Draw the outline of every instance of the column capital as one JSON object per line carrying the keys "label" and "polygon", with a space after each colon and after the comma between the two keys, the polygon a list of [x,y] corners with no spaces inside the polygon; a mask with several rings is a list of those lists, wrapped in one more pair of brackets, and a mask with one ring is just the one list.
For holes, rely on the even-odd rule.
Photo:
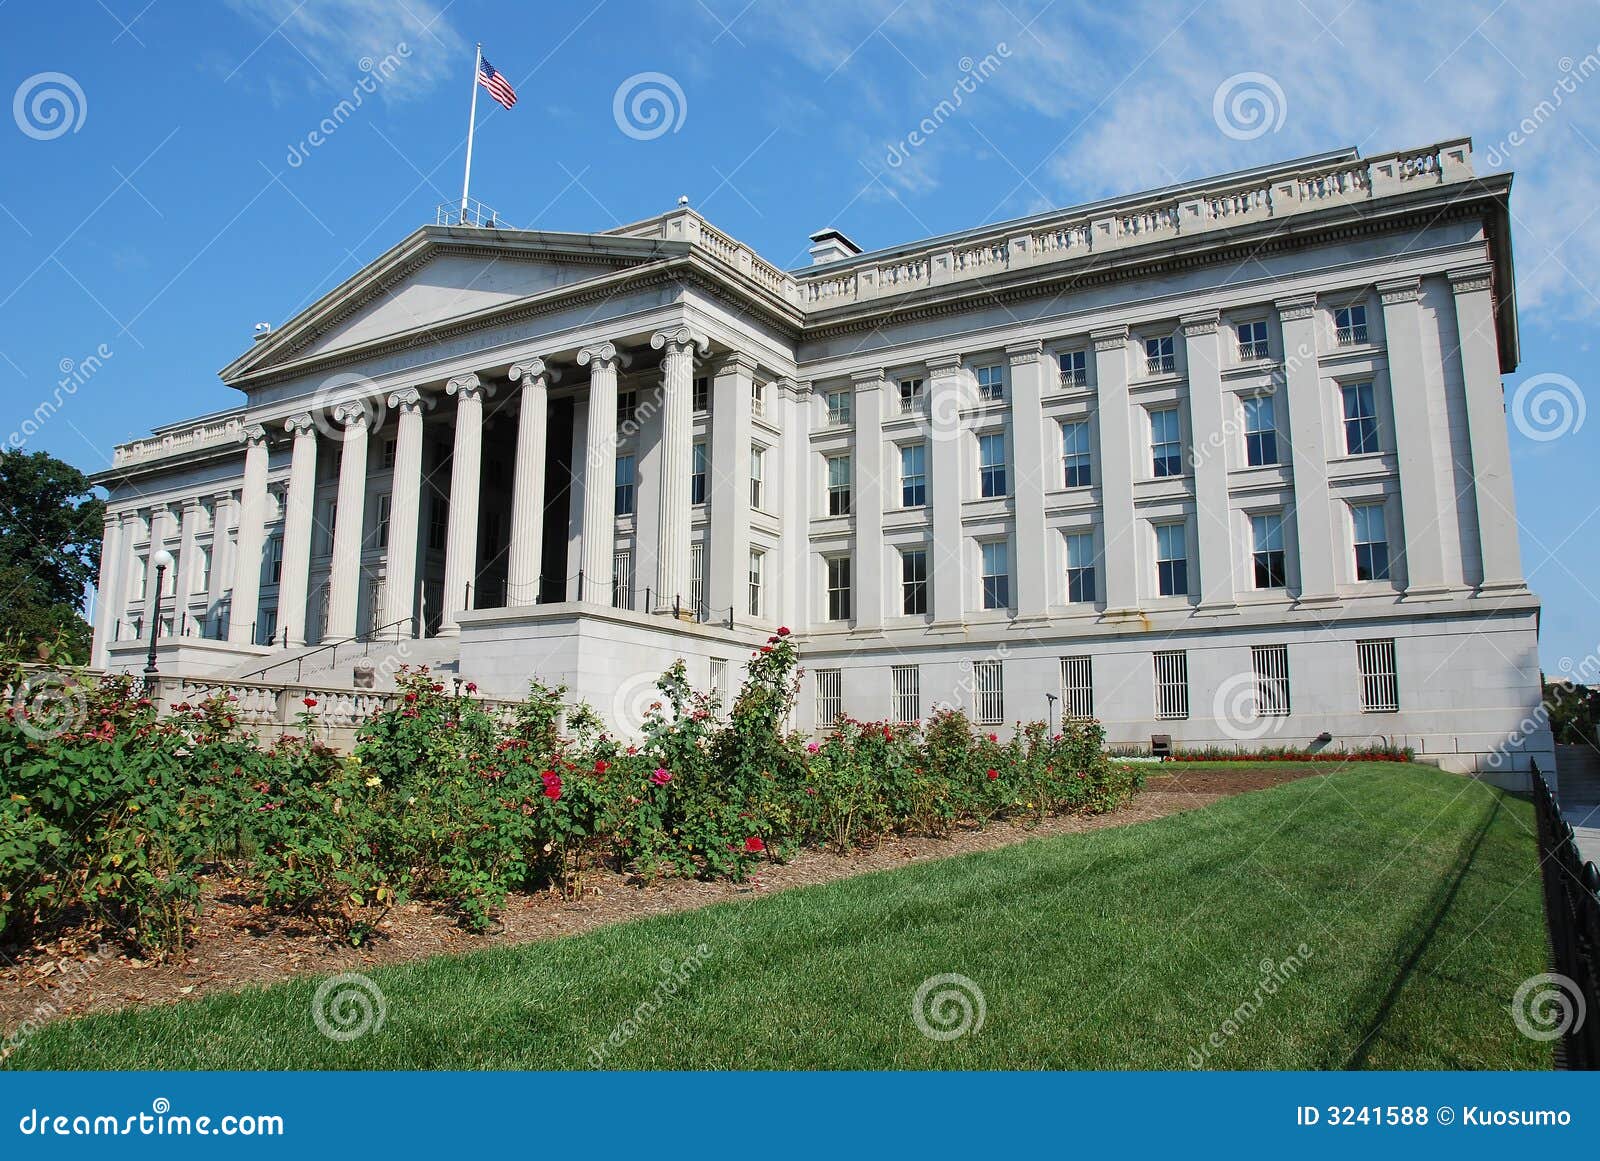
{"label": "column capital", "polygon": [[1091,339],[1096,351],[1111,351],[1125,348],[1129,337],[1129,329],[1127,325],[1123,325],[1091,331]]}
{"label": "column capital", "polygon": [[1196,314],[1183,316],[1180,322],[1185,337],[1199,337],[1216,333],[1220,324],[1220,314],[1216,311],[1210,311]]}
{"label": "column capital", "polygon": [[527,388],[539,385],[539,381],[543,380],[546,384],[555,382],[560,378],[559,369],[549,365],[544,358],[535,356],[511,365],[508,375],[511,380],[520,383],[522,387]]}
{"label": "column capital", "polygon": [[247,424],[240,429],[238,440],[250,447],[263,446],[267,443],[268,437],[266,428],[260,424]]}
{"label": "column capital", "polygon": [[757,360],[748,353],[741,351],[732,351],[720,358],[713,369],[713,376],[720,376],[740,372],[749,375],[753,375],[759,365]]}
{"label": "column capital", "polygon": [[1014,367],[1036,363],[1043,357],[1043,341],[1037,339],[1008,345],[1005,350],[1009,365]]}
{"label": "column capital", "polygon": [[1493,267],[1486,263],[1449,271],[1448,276],[1454,293],[1458,295],[1492,288],[1493,276]]}
{"label": "column capital", "polygon": [[577,361],[580,366],[591,366],[591,370],[614,370],[620,365],[625,367],[629,361],[625,355],[621,353],[613,342],[606,341],[582,348],[577,354]]}
{"label": "column capital", "polygon": [[1275,304],[1281,321],[1298,321],[1308,319],[1314,314],[1317,304],[1317,298],[1313,295],[1279,300]]}
{"label": "column capital", "polygon": [[433,406],[431,398],[424,397],[419,389],[413,386],[396,389],[388,395],[386,402],[389,408],[393,408],[404,414],[418,411],[424,408]]}
{"label": "column capital", "polygon": [[851,374],[851,380],[855,391],[859,392],[875,390],[882,388],[885,381],[885,371],[881,367],[857,371]]}
{"label": "column capital", "polygon": [[182,512],[186,515],[199,509],[201,505],[201,498],[197,496],[184,497],[180,502]]}
{"label": "column capital", "polygon": [[962,364],[962,358],[959,353],[930,356],[925,362],[930,377],[955,374],[960,371]]}
{"label": "column capital", "polygon": [[1377,288],[1382,305],[1392,305],[1418,301],[1420,294],[1420,277],[1412,277],[1378,284]]}
{"label": "column capital", "polygon": [[316,426],[315,420],[310,412],[303,412],[289,417],[284,423],[285,430],[296,437],[308,434],[314,434]]}
{"label": "column capital", "polygon": [[705,336],[687,326],[681,326],[653,333],[650,341],[652,348],[659,350],[666,349],[669,344],[678,349],[689,348],[698,351],[702,357],[709,353],[710,346],[709,341]]}
{"label": "column capital", "polygon": [[332,411],[332,418],[348,431],[357,428],[364,428],[370,425],[372,417],[363,401],[349,401],[336,406]]}
{"label": "column capital", "polygon": [[469,373],[452,378],[447,382],[446,390],[449,395],[458,396],[464,401],[469,400],[481,401],[484,397],[493,397],[494,387],[483,382],[477,373]]}

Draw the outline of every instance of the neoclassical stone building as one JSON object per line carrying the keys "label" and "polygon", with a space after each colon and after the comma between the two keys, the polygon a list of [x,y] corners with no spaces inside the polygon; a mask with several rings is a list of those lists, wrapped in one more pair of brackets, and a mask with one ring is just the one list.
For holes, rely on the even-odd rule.
{"label": "neoclassical stone building", "polygon": [[[914,720],[950,703],[1001,729],[1020,719],[1097,715],[1115,743],[1344,745],[1393,738],[1463,770],[1524,768],[1549,735],[1521,724],[1538,702],[1537,605],[1522,577],[1500,376],[1519,361],[1506,175],[1475,176],[1468,140],[1363,160],[1346,150],[866,253],[834,229],[813,235],[809,268],[781,271],[688,208],[594,235],[451,225],[421,228],[309,309],[268,331],[220,374],[243,403],[120,447],[99,480],[110,492],[96,624],[96,662],[137,671],[158,617],[162,671],[287,680],[292,667],[347,680],[349,656],[327,645],[374,635],[379,670],[405,659],[438,665],[489,692],[517,696],[531,676],[562,684],[629,730],[664,666],[682,656],[696,683],[730,690],[752,648],[782,624],[799,634],[806,667],[796,726],[824,729],[836,714]],[[158,594],[155,561],[174,557]]]}

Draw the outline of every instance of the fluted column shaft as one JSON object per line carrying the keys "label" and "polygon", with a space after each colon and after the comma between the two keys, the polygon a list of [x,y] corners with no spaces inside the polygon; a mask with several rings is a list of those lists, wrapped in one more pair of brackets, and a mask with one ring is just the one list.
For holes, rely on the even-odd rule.
{"label": "fluted column shaft", "polygon": [[1435,428],[1444,403],[1433,395],[1424,364],[1419,280],[1414,278],[1378,286],[1383,309],[1397,460],[1399,467],[1407,596],[1430,598],[1446,592],[1443,492],[1436,453]]}
{"label": "fluted column shaft", "polygon": [[1042,618],[1047,612],[1051,588],[1049,543],[1046,535],[1045,493],[1052,489],[1046,465],[1056,461],[1045,452],[1046,430],[1060,431],[1054,423],[1046,424],[1042,410],[1046,369],[1041,342],[1034,341],[1006,348],[1011,376],[1011,438],[1015,468],[1010,488],[1015,510],[1015,600],[1019,618]]}
{"label": "fluted column shaft", "polygon": [[481,471],[484,396],[489,390],[474,373],[450,379],[446,391],[458,400],[452,467],[443,600],[440,635],[456,635],[460,632],[459,613],[471,608],[475,594],[470,591],[476,579]]}
{"label": "fluted column shaft", "polygon": [[[889,580],[885,575],[887,555],[883,537],[885,450],[882,425],[885,402],[884,375],[881,368],[857,373],[852,380],[852,406],[855,426],[851,485],[854,534],[854,628],[860,632],[880,632],[883,626]],[[891,606],[897,616],[901,611],[898,603]]]}
{"label": "fluted column shaft", "polygon": [[149,551],[145,562],[146,570],[145,598],[147,627],[152,619],[159,615],[163,596],[161,590],[168,578],[159,577],[156,561],[158,555],[167,545],[171,530],[172,516],[170,508],[164,504],[152,506],[149,523]]}
{"label": "fluted column shaft", "polygon": [[584,513],[581,564],[582,569],[581,600],[609,606],[612,594],[615,535],[615,481],[617,382],[618,352],[610,342],[585,349],[578,354],[578,364],[589,367],[590,382],[587,412],[584,475]]}
{"label": "fluted column shaft", "polygon": [[229,619],[229,642],[239,644],[254,644],[259,602],[267,486],[268,454],[265,430],[258,424],[243,429],[246,449],[237,532],[237,555],[234,565],[234,577]]}
{"label": "fluted column shaft", "polygon": [[1225,431],[1218,313],[1185,317],[1182,321],[1189,384],[1190,444],[1188,459],[1194,474],[1199,603],[1201,613],[1235,613],[1235,581],[1226,451],[1221,447],[1202,443],[1199,434]]}
{"label": "fluted column shaft", "polygon": [[692,472],[692,383],[695,352],[709,349],[706,340],[685,328],[654,334],[651,346],[663,351],[663,401],[657,531],[656,610],[667,613],[677,607],[692,617],[690,585],[690,480]]}
{"label": "fluted column shaft", "polygon": [[[398,412],[396,445],[392,479],[389,535],[385,572],[386,606],[380,624],[388,625],[413,619],[415,614],[416,567],[419,548],[420,511],[423,453],[423,400],[417,388],[406,388],[389,395],[388,404]],[[401,630],[415,631],[402,624]]]}
{"label": "fluted column shaft", "polygon": [[197,540],[201,511],[199,497],[191,497],[182,501],[175,593],[176,623],[174,629],[178,634],[189,635],[187,612],[194,593],[195,571],[199,555]]}
{"label": "fluted column shaft", "polygon": [[1104,566],[1104,600],[1107,617],[1136,615],[1140,606],[1138,530],[1133,499],[1134,450],[1127,353],[1128,330],[1125,326],[1094,332],[1099,436],[1098,466],[1102,497],[1102,559]]}
{"label": "fluted column shaft", "polygon": [[284,427],[293,435],[290,475],[285,501],[283,552],[278,604],[278,626],[280,635],[290,649],[306,644],[305,632],[312,533],[314,521],[315,482],[318,447],[316,426],[309,412],[289,418]]}
{"label": "fluted column shaft", "polygon": [[343,429],[338,490],[332,551],[327,635],[330,640],[350,639],[356,636],[366,489],[369,415],[361,404],[344,404],[335,410],[334,419]]}
{"label": "fluted column shaft", "polygon": [[714,368],[711,389],[711,425],[709,478],[709,551],[704,563],[704,588],[713,618],[725,616],[731,608],[738,619],[747,616],[748,600],[739,598],[747,592],[750,515],[750,468],[752,449],[752,380],[757,365],[747,354],[733,353]]}
{"label": "fluted column shaft", "polygon": [[512,502],[512,514],[507,571],[508,603],[512,605],[531,605],[541,599],[542,554],[545,476],[548,421],[548,384],[552,376],[543,359],[536,358],[511,368],[511,377],[520,383],[517,445]]}
{"label": "fluted column shaft", "polygon": [[1327,408],[1317,351],[1316,303],[1312,298],[1280,301],[1277,305],[1282,330],[1284,361],[1284,390],[1287,397],[1300,584],[1300,604],[1328,603],[1337,599],[1334,559],[1333,509],[1328,477],[1328,436],[1324,415]]}
{"label": "fluted column shaft", "polygon": [[108,647],[115,638],[115,631],[120,612],[119,588],[121,583],[122,526],[120,520],[108,512],[103,520],[103,535],[99,575],[96,592],[94,638],[90,664],[101,668],[106,664]]}

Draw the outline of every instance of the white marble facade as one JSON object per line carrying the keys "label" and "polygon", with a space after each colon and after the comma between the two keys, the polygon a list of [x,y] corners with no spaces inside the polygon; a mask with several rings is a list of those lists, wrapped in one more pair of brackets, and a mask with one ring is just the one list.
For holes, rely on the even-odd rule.
{"label": "white marble facade", "polygon": [[[1522,578],[1500,377],[1518,361],[1506,176],[1475,177],[1466,140],[1365,160],[1348,150],[864,254],[835,230],[814,235],[814,266],[782,272],[687,208],[602,234],[424,227],[223,370],[244,404],[121,447],[98,481],[110,491],[94,660],[136,670],[156,615],[173,664],[233,675],[373,631],[450,663],[486,690],[515,696],[533,675],[570,686],[627,729],[633,691],[677,655],[701,684],[735,685],[747,651],[782,624],[799,635],[807,668],[795,724],[824,729],[829,714],[912,718],[953,703],[1004,730],[1017,720],[1092,711],[1117,743],[1264,745],[1406,743],[1452,767],[1503,773],[1550,749],[1548,733],[1520,725],[1538,703],[1537,604]],[[163,546],[178,559],[158,597],[149,560]]]}

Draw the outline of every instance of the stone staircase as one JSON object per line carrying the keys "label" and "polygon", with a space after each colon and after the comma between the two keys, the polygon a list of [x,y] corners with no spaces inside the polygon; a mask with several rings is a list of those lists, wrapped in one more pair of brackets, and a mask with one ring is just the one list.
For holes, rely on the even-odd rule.
{"label": "stone staircase", "polygon": [[230,671],[226,676],[260,682],[289,682],[355,688],[357,664],[371,663],[373,672],[373,690],[390,691],[402,666],[427,666],[431,672],[450,678],[459,673],[459,639],[449,637],[399,641],[343,642],[334,647],[316,646],[279,650],[265,658],[253,658]]}
{"label": "stone staircase", "polygon": [[1600,750],[1584,745],[1556,745],[1556,765],[1559,788],[1557,794],[1564,808],[1580,804],[1600,804]]}

